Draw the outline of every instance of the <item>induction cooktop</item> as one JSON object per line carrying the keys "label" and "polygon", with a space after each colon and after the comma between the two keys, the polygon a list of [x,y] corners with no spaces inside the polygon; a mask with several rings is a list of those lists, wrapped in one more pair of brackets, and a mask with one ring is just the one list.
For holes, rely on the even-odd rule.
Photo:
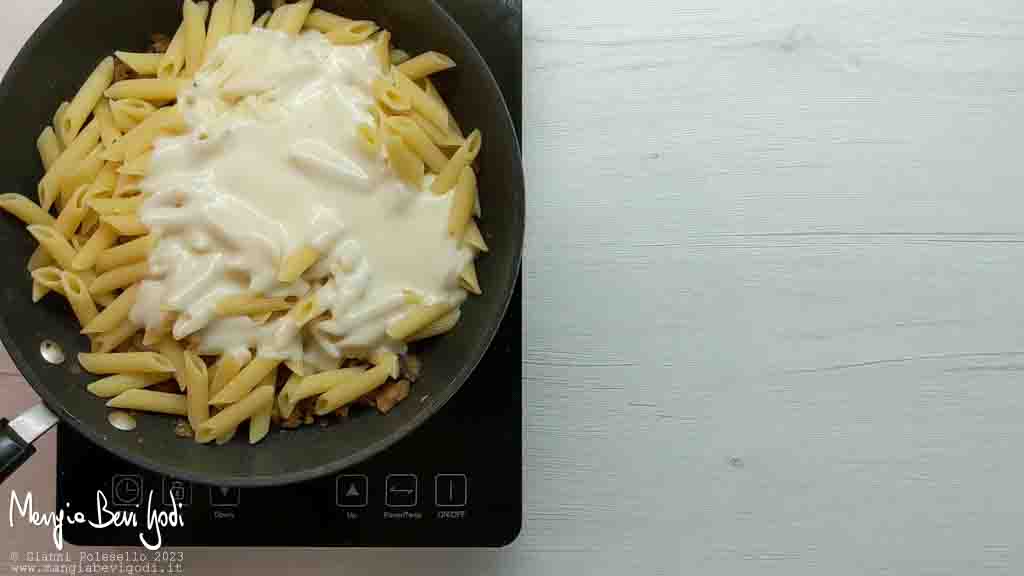
{"label": "induction cooktop", "polygon": [[[183,525],[161,528],[163,546],[435,547],[496,547],[508,544],[517,537],[522,523],[523,404],[522,387],[522,283],[521,276],[504,320],[491,347],[469,380],[446,406],[412,434],[384,452],[355,467],[327,477],[282,487],[250,488],[207,486],[156,474],[122,460],[90,442],[66,425],[58,425],[57,487],[58,509],[95,510],[99,493],[109,513],[137,511],[139,526],[93,528],[88,522],[64,526],[64,540],[81,546],[141,546],[140,533],[152,544],[155,534],[146,530],[146,510],[171,511],[171,495],[180,506]],[[491,68],[503,92],[521,139],[522,51],[522,12],[519,0],[438,0],[474,41]]]}

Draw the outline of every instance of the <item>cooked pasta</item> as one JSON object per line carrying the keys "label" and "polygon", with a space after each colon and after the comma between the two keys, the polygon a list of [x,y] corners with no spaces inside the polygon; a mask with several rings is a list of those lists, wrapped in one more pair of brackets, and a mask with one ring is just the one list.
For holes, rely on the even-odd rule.
{"label": "cooked pasta", "polygon": [[[256,19],[254,0],[182,1],[182,19],[163,53],[119,51],[101,60],[77,91],[37,133],[36,147],[44,172],[37,186],[38,201],[17,193],[0,194],[0,209],[22,222],[39,245],[27,263],[34,302],[47,297],[65,300],[90,344],[77,358],[84,371],[101,376],[86,388],[110,407],[187,417],[196,443],[229,443],[241,427],[249,443],[262,441],[275,425],[293,427],[347,412],[353,405],[369,405],[385,413],[409,394],[411,377],[400,369],[399,357],[413,343],[458,329],[465,297],[482,292],[473,259],[489,249],[477,221],[481,215],[475,163],[482,146],[479,130],[465,138],[429,76],[457,67],[453,59],[432,50],[413,57],[392,46],[392,34],[370,21],[349,19],[315,7],[313,0],[278,3]],[[351,192],[363,222],[344,222],[332,204],[307,213],[310,203],[281,182],[277,207],[264,223],[224,209],[197,178],[184,185],[162,185],[177,157],[166,141],[215,148],[252,140],[245,134],[203,123],[204,114],[249,114],[255,124],[284,92],[269,90],[264,83],[309,81],[281,66],[330,51],[341,59],[322,58],[306,65],[362,67],[330,78],[352,77],[333,89],[347,107],[330,101],[331,113],[350,113],[347,131],[332,129],[345,123],[295,124],[314,135],[329,129],[332,146],[302,135],[288,147],[288,166],[338,198]],[[411,235],[382,253],[348,241],[348,235],[376,226],[380,237]],[[418,260],[407,278],[381,265],[372,272],[386,281],[370,281],[371,256],[407,263],[410,250]],[[287,228],[287,242],[269,245],[263,230],[247,231],[249,225]],[[251,178],[245,185],[257,185],[264,158],[252,155]],[[114,81],[115,58],[135,74]],[[323,105],[296,89],[306,111]],[[253,47],[286,51],[257,59]],[[176,379],[180,395],[159,385]],[[216,105],[195,103],[216,93]],[[164,290],[177,275],[184,277],[173,290]],[[183,264],[176,257],[210,256]],[[332,148],[342,141],[355,152]],[[180,166],[196,170],[194,159]]]}
{"label": "cooked pasta", "polygon": [[235,15],[235,0],[216,0],[211,9],[204,48],[204,60],[208,59],[222,38],[228,35],[232,32],[234,13]]}
{"label": "cooked pasta", "polygon": [[419,55],[404,62],[398,66],[398,70],[407,77],[413,80],[421,79],[436,73],[454,68],[456,65],[455,61],[443,54],[431,51]]}
{"label": "cooked pasta", "polygon": [[174,372],[174,367],[166,357],[153,352],[128,352],[124,353],[80,353],[78,357],[79,363],[89,372],[95,374],[150,373],[169,373]]}
{"label": "cooked pasta", "polygon": [[91,113],[102,97],[104,91],[113,80],[114,62],[112,57],[107,57],[100,62],[84,83],[61,116],[61,120],[57,128],[65,142],[70,142],[75,139]]}
{"label": "cooked pasta", "polygon": [[236,0],[231,25],[231,34],[241,34],[248,33],[252,27],[255,15],[255,6],[253,0]]}
{"label": "cooked pasta", "polygon": [[191,77],[197,72],[202,63],[206,39],[206,30],[205,21],[209,4],[205,2],[196,2],[192,0],[184,0],[183,4],[184,48],[185,65],[184,70],[185,75]]}
{"label": "cooked pasta", "polygon": [[129,67],[137,74],[141,76],[156,76],[162,59],[165,54],[157,53],[141,53],[121,51],[116,51],[115,55],[118,59]]}

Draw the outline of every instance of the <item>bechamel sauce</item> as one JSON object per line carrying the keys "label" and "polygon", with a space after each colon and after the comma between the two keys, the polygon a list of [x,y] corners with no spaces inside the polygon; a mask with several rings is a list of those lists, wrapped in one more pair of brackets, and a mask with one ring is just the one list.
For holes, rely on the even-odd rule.
{"label": "bechamel sauce", "polygon": [[[472,256],[469,248],[459,248],[446,232],[452,193],[437,197],[424,185],[417,188],[403,183],[382,157],[371,157],[360,148],[355,130],[359,122],[374,125],[370,84],[380,71],[372,45],[332,46],[319,31],[295,37],[255,28],[249,34],[226,37],[178,100],[191,130],[186,135],[158,140],[142,190],[147,196],[139,218],[160,238],[149,259],[152,278],[143,282],[131,319],[144,326],[157,327],[165,309],[181,313],[172,331],[177,339],[195,334],[205,355],[253,349],[260,355],[306,361],[316,366],[331,367],[347,348],[402,350],[402,345],[387,338],[385,328],[408,311],[407,289],[427,303],[446,301],[459,304],[467,297],[458,280],[459,271]],[[314,289],[327,314],[300,331],[285,317],[260,326],[248,318],[216,319],[213,306],[224,296],[245,293],[299,297]],[[326,255],[298,281],[287,286],[276,280],[282,258],[306,244]]]}

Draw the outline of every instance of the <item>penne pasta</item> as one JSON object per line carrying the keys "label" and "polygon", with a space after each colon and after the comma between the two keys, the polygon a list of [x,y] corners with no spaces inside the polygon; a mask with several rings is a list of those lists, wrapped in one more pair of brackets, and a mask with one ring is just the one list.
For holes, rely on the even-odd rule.
{"label": "penne pasta", "polygon": [[466,229],[473,216],[472,215],[477,196],[477,180],[472,167],[466,166],[462,170],[456,185],[453,199],[450,205],[448,228],[449,236],[455,238],[462,245]]}
{"label": "penne pasta", "polygon": [[101,223],[100,227],[95,231],[86,243],[77,253],[72,261],[71,269],[77,271],[86,270],[93,267],[100,253],[113,246],[118,237],[117,231],[110,225],[106,223]]}
{"label": "penne pasta", "polygon": [[92,320],[83,326],[82,334],[90,334],[108,332],[124,322],[129,321],[130,312],[136,301],[139,285],[137,284],[126,289],[101,312],[96,315]]}
{"label": "penne pasta", "polygon": [[63,179],[71,175],[75,169],[99,143],[101,134],[99,123],[94,120],[88,123],[55,161],[40,181],[38,187],[40,206],[47,211],[59,198]]}
{"label": "penne pasta", "polygon": [[53,271],[54,277],[58,286],[60,277],[58,268],[48,266],[54,262],[46,252],[39,247],[37,248],[30,257],[27,268],[32,279],[32,299],[33,303],[39,302],[47,294],[51,291],[52,287],[42,283],[35,278],[35,274],[37,270],[48,267]]}
{"label": "penne pasta", "polygon": [[469,260],[460,273],[460,285],[469,292],[476,295],[482,295],[482,290],[479,284],[475,264],[473,260]]}
{"label": "penne pasta", "polygon": [[315,412],[319,415],[326,415],[343,406],[347,405],[374,390],[385,383],[389,377],[392,369],[389,365],[383,364],[368,370],[361,369],[355,374],[344,373],[340,370],[323,373],[335,379],[333,386],[326,392],[318,397],[315,406]]}
{"label": "penne pasta", "polygon": [[269,432],[272,416],[274,409],[274,404],[272,401],[267,403],[251,417],[249,427],[249,444],[256,444],[266,436]]}
{"label": "penne pasta", "polygon": [[109,148],[120,138],[122,134],[121,130],[117,127],[112,114],[109,99],[102,99],[94,111],[95,117],[99,121],[101,132],[101,138],[104,148]]}
{"label": "penne pasta", "polygon": [[403,113],[411,111],[412,107],[411,101],[406,94],[398,90],[396,86],[391,82],[384,78],[378,78],[370,85],[375,98],[389,110],[394,113]]}
{"label": "penne pasta", "polygon": [[232,33],[233,18],[235,11],[235,0],[216,0],[211,10],[205,41],[203,59],[205,60],[209,58],[222,38]]}
{"label": "penne pasta", "polygon": [[208,371],[205,362],[194,352],[190,350],[184,352],[184,376],[187,383],[187,394],[188,418],[190,426],[195,430],[210,417],[210,410],[208,401],[209,385]]}
{"label": "penne pasta", "polygon": [[27,225],[36,225],[52,227],[56,225],[56,219],[46,211],[26,197],[18,194],[10,193],[0,194],[0,209],[4,210],[16,217]]}
{"label": "penne pasta", "polygon": [[71,142],[76,138],[91,113],[102,97],[103,93],[113,80],[114,62],[112,57],[107,57],[101,61],[86,80],[61,116],[60,123],[56,128],[64,142]]}
{"label": "penne pasta", "polygon": [[279,281],[285,283],[290,283],[299,279],[304,272],[308,269],[319,259],[321,255],[319,251],[309,246],[304,246],[287,255],[281,264],[278,276]]}
{"label": "penne pasta", "polygon": [[266,24],[266,29],[271,30],[279,30],[280,26],[286,15],[290,10],[292,6],[283,3],[273,8],[273,12]]}
{"label": "penne pasta", "polygon": [[397,354],[387,351],[378,351],[371,354],[369,358],[369,361],[376,366],[387,365],[385,366],[390,366],[390,371],[388,372],[391,378],[398,378],[400,374],[400,367]]}
{"label": "penne pasta", "polygon": [[398,320],[392,323],[386,331],[389,336],[396,340],[403,341],[417,332],[423,329],[452,311],[454,307],[449,303],[444,302],[430,305],[420,305],[410,310]]}
{"label": "penne pasta", "polygon": [[87,390],[95,396],[103,398],[112,398],[128,390],[143,389],[168,380],[170,375],[166,373],[131,373],[129,374],[116,374],[95,381],[87,385]]}
{"label": "penne pasta", "polygon": [[99,255],[96,261],[95,268],[98,273],[103,273],[116,268],[145,261],[155,245],[156,239],[150,234],[108,249]]}
{"label": "penne pasta", "polygon": [[148,275],[148,263],[144,261],[133,264],[115,268],[99,275],[90,285],[90,294],[97,295],[107,293],[118,289],[125,288],[142,280]]}
{"label": "penne pasta", "polygon": [[440,127],[446,126],[448,121],[448,114],[443,104],[432,98],[397,68],[394,68],[391,75],[398,90],[404,94],[410,101],[413,109],[420,113],[427,119]]}
{"label": "penne pasta", "polygon": [[[117,296],[113,293],[107,293],[98,295],[92,297],[95,303],[103,307],[107,307],[115,301]],[[92,281],[90,279],[85,277],[85,273],[92,271],[86,271],[82,273],[82,280],[88,284]]]}
{"label": "penne pasta", "polygon": [[61,295],[65,295],[62,280],[62,269],[52,266],[44,266],[31,271],[30,274],[34,281],[48,290],[56,292]]}
{"label": "penne pasta", "polygon": [[479,130],[474,130],[467,138],[464,144],[457,150],[443,170],[437,176],[431,186],[432,191],[436,194],[444,194],[455,186],[464,168],[471,165],[479,153],[482,143]]}
{"label": "penne pasta", "polygon": [[[313,0],[301,0],[293,4],[287,5],[288,10],[283,16],[276,29],[293,36],[297,35],[303,26],[313,5]],[[282,11],[285,7],[278,9]]]}
{"label": "penne pasta", "polygon": [[101,221],[106,223],[113,227],[121,236],[140,236],[149,234],[149,230],[139,219],[136,215],[132,214],[126,215],[101,215]]}
{"label": "penne pasta", "polygon": [[89,198],[86,203],[88,207],[94,210],[101,215],[123,215],[136,214],[144,199],[141,195],[127,198]]}
{"label": "penne pasta", "polygon": [[290,401],[290,393],[301,385],[303,378],[298,374],[293,373],[289,377],[284,386],[278,395],[277,402],[279,415],[285,419],[289,418],[294,410],[295,404]]}
{"label": "penne pasta", "polygon": [[186,376],[185,351],[181,344],[176,340],[172,338],[163,338],[157,343],[156,348],[159,353],[167,359],[174,368],[174,376],[178,383],[179,389],[183,391],[187,390],[188,380]]}
{"label": "penne pasta", "polygon": [[67,109],[70,104],[68,101],[63,101],[55,111],[52,124],[55,128],[55,132],[62,150],[66,148],[71,143],[64,140],[64,134],[58,129],[62,124],[62,118]]}
{"label": "penne pasta", "polygon": [[435,125],[417,112],[412,112],[405,115],[410,119],[413,120],[428,136],[438,147],[456,148],[462,145],[465,140],[454,132],[445,130]]}
{"label": "penne pasta", "polygon": [[[172,39],[160,63],[157,74],[158,78],[171,78],[178,77],[184,71],[186,58],[185,28],[186,24],[184,18]],[[197,6],[202,20],[205,21],[207,15],[209,10],[209,4],[206,2],[199,2]]]}
{"label": "penne pasta", "polygon": [[470,220],[463,237],[463,242],[476,250],[480,252],[488,252],[489,248],[485,241],[479,228],[475,220]]}
{"label": "penne pasta", "polygon": [[387,151],[389,162],[391,166],[402,180],[416,187],[420,186],[423,180],[424,172],[424,161],[408,147],[400,137],[388,135],[384,139],[384,144]]}
{"label": "penne pasta", "polygon": [[458,140],[461,144],[465,139],[463,132],[454,118],[432,81],[428,78],[424,78],[420,81],[424,84],[424,91],[445,110],[448,117],[447,123],[440,126],[453,138]]}
{"label": "penne pasta", "polygon": [[125,163],[118,169],[118,173],[122,175],[133,176],[143,176],[148,172],[152,156],[152,151],[148,151],[138,156],[129,162]]}
{"label": "penne pasta", "polygon": [[256,413],[267,404],[273,402],[274,390],[272,386],[259,386],[239,401],[225,408],[200,425],[196,432],[196,442],[207,443],[222,435],[231,431],[244,421]]}
{"label": "penne pasta", "polygon": [[61,153],[61,144],[57,137],[55,132],[51,126],[46,126],[40,134],[36,142],[38,151],[45,171],[49,170]]}
{"label": "penne pasta", "polygon": [[166,357],[153,352],[131,352],[127,353],[78,353],[78,361],[86,371],[95,374],[142,373],[174,373],[174,367]]}
{"label": "penne pasta", "polygon": [[288,313],[288,317],[293,321],[295,328],[300,328],[324,312],[324,306],[319,301],[315,293],[311,293],[295,304]]}
{"label": "penne pasta", "polygon": [[76,189],[81,185],[95,181],[106,162],[101,156],[104,149],[100,143],[72,170],[66,178],[62,179],[60,187],[59,206],[62,208],[68,201]]}
{"label": "penne pasta", "polygon": [[84,200],[89,187],[83,184],[72,195],[68,202],[60,212],[54,227],[61,235],[67,239],[71,239],[86,215],[87,211]]}
{"label": "penne pasta", "polygon": [[247,295],[238,295],[223,298],[217,302],[215,309],[218,316],[227,317],[257,315],[289,310],[293,306],[284,298],[269,298]]}
{"label": "penne pasta", "polygon": [[388,127],[402,138],[405,142],[424,162],[433,172],[440,172],[446,165],[449,159],[434,143],[415,121],[409,118],[401,116],[391,116],[385,122]]}
{"label": "penne pasta", "polygon": [[365,372],[364,368],[346,368],[319,373],[303,378],[288,394],[286,401],[293,406],[302,400],[311,397],[320,395],[326,392],[343,380]]}
{"label": "penne pasta", "polygon": [[205,21],[209,5],[206,1],[197,3],[193,0],[183,0],[184,52],[185,63],[184,68],[184,75],[188,77],[193,76],[201,66],[205,47],[206,33]]}
{"label": "penne pasta", "polygon": [[139,78],[122,80],[110,86],[104,93],[106,97],[113,100],[128,99],[134,99],[152,102],[169,102],[177,99],[178,92],[183,86],[187,85],[188,81],[176,78]]}
{"label": "penne pasta", "polygon": [[67,239],[50,226],[30,225],[28,231],[61,267],[66,269],[70,269],[76,252]]}
{"label": "penne pasta", "polygon": [[323,33],[329,32],[335,28],[351,22],[352,20],[334,14],[321,9],[312,9],[307,17],[305,21],[305,27],[317,30]]}
{"label": "penne pasta", "polygon": [[241,369],[247,365],[252,359],[252,355],[246,348],[238,351],[223,354],[214,367],[213,371],[213,375],[210,386],[209,395],[212,398],[223,389],[226,384],[237,376]]}
{"label": "penne pasta", "polygon": [[137,74],[141,76],[156,76],[165,54],[157,53],[143,53],[120,51],[115,51],[115,57],[125,64]]}
{"label": "penne pasta", "polygon": [[65,297],[66,297],[81,326],[85,326],[97,316],[98,312],[95,304],[88,291],[87,287],[81,278],[77,274],[65,271],[61,275],[61,283]]}
{"label": "penne pasta", "polygon": [[379,29],[376,23],[368,21],[350,21],[333,28],[326,33],[327,38],[332,44],[339,45],[344,45],[359,44],[365,42],[374,33]]}
{"label": "penne pasta", "polygon": [[444,316],[411,335],[406,341],[410,343],[441,335],[450,331],[456,326],[461,317],[461,310],[457,308]]}
{"label": "penne pasta", "polygon": [[[272,416],[274,409],[274,403],[272,394],[270,401],[266,402],[251,416],[249,426],[249,443],[254,444],[263,439],[269,431]],[[270,390],[274,390],[277,378],[277,371],[276,369],[266,376],[260,386],[260,388],[270,388]]]}
{"label": "penne pasta", "polygon": [[52,258],[41,246],[37,246],[31,255],[27,263],[27,269],[30,271],[53,264],[54,262]]}
{"label": "penne pasta", "polygon": [[31,297],[33,303],[37,303],[50,292],[50,289],[39,283],[33,280],[32,285],[32,292]]}
{"label": "penne pasta", "polygon": [[143,100],[135,99],[123,99],[110,102],[111,114],[116,128],[122,132],[122,134],[130,131],[136,127],[144,120],[156,111],[156,107],[152,104]]}
{"label": "penne pasta", "polygon": [[112,330],[92,337],[93,347],[93,352],[104,353],[109,353],[116,349],[138,332],[139,327],[129,320],[121,324]]}
{"label": "penne pasta", "polygon": [[455,61],[445,55],[438,52],[430,51],[419,55],[408,60],[398,66],[398,70],[407,77],[412,80],[417,80],[439,72],[454,68],[456,65]]}
{"label": "penne pasta", "polygon": [[131,389],[123,392],[106,403],[108,407],[183,416],[187,416],[187,403],[185,395],[158,392],[141,389]]}
{"label": "penne pasta", "polygon": [[126,133],[110,148],[105,151],[103,156],[109,161],[118,162],[129,161],[147,150],[158,136],[165,132],[178,132],[184,130],[186,126],[183,115],[176,105],[160,109],[148,116],[134,128]]}
{"label": "penne pasta", "polygon": [[235,5],[231,25],[231,34],[246,34],[252,28],[255,15],[255,6],[253,0],[235,0]]}
{"label": "penne pasta", "polygon": [[115,198],[133,197],[141,194],[141,182],[142,178],[140,176],[124,174],[117,174],[115,184],[112,195]]}
{"label": "penne pasta", "polygon": [[381,67],[381,73],[386,74],[390,71],[391,65],[391,33],[386,30],[381,30],[376,35],[374,42],[375,55]]}
{"label": "penne pasta", "polygon": [[210,404],[216,406],[221,406],[238,402],[258,385],[267,375],[281,364],[282,359],[256,357],[252,360],[211,399]]}

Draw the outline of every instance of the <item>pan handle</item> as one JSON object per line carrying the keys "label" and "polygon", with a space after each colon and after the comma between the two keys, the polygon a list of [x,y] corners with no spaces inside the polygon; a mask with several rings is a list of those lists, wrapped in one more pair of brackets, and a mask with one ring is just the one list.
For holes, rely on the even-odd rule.
{"label": "pan handle", "polygon": [[54,425],[57,421],[57,417],[44,405],[40,403],[27,410],[13,420],[9,421],[5,418],[0,418],[0,484],[4,481],[36,452],[32,442]]}

